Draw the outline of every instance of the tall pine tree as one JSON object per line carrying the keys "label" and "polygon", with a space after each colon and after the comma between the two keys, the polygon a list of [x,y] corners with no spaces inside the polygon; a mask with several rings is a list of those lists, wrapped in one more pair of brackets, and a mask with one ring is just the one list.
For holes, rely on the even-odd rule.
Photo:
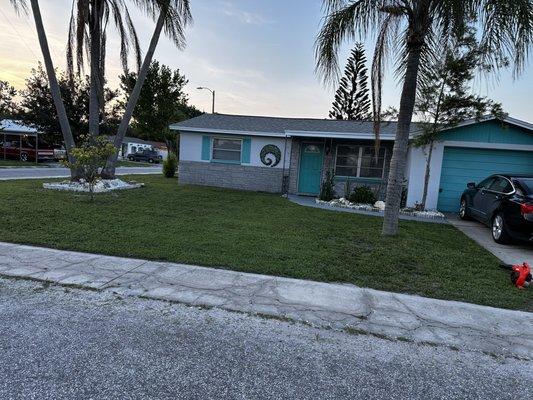
{"label": "tall pine tree", "polygon": [[365,65],[366,61],[363,44],[357,43],[352,51],[347,63],[343,76],[339,83],[339,87],[336,92],[335,97],[329,117],[334,119],[357,120],[367,120],[371,118],[370,110],[371,106],[369,95],[367,69]]}

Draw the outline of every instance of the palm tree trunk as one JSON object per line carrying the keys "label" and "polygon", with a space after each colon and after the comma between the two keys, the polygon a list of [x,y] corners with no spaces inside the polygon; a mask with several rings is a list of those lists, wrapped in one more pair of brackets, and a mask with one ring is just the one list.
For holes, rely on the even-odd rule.
{"label": "palm tree trunk", "polygon": [[168,8],[162,8],[161,12],[158,18],[156,25],[149,47],[138,75],[137,80],[128,100],[124,114],[118,129],[117,135],[115,136],[114,145],[116,149],[115,154],[108,158],[106,166],[102,173],[102,178],[111,179],[115,177],[116,164],[120,148],[128,128],[134,110],[137,104],[141,91],[143,85],[153,58],[153,56],[163,28],[167,14]]}
{"label": "palm tree trunk", "polygon": [[387,236],[396,235],[398,231],[398,224],[399,214],[408,147],[410,128],[411,121],[415,104],[417,81],[422,47],[423,43],[419,40],[414,43],[408,44],[409,50],[407,61],[405,78],[401,95],[397,129],[390,166],[386,195],[386,205],[382,230],[382,235]]}
{"label": "palm tree trunk", "polygon": [[426,166],[424,179],[423,196],[422,194],[421,206],[422,210],[426,210],[426,203],[427,199],[428,187],[430,175],[430,168],[433,150],[434,145],[434,141],[432,139],[429,144],[428,159],[427,157]]}
{"label": "palm tree trunk", "polygon": [[92,18],[90,32],[90,83],[89,106],[89,118],[88,122],[89,128],[89,134],[96,137],[99,133],[100,115],[101,106],[100,104],[101,90],[103,90],[103,86],[100,78],[101,76],[101,67],[102,67],[100,58],[101,54],[101,35],[102,37],[101,21],[103,10],[101,2],[97,1],[93,2],[94,8],[92,11]]}
{"label": "palm tree trunk", "polygon": [[[72,164],[74,160],[70,153],[71,149],[75,146],[75,144],[65,108],[61,95],[60,89],[53,64],[45,31],[39,6],[38,0],[31,0],[31,5],[39,41],[43,57],[52,96],[58,117],[68,158]],[[71,179],[74,180],[78,178],[77,174],[75,169],[71,169]]]}

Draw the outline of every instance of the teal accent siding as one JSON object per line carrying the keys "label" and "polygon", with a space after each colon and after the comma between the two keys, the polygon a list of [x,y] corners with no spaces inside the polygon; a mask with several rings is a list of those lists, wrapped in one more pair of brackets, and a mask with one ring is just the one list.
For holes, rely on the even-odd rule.
{"label": "teal accent siding", "polygon": [[244,138],[242,141],[241,158],[241,162],[244,163],[250,163],[251,145],[251,138]]}
{"label": "teal accent siding", "polygon": [[317,152],[306,152],[305,150],[310,144],[302,143],[300,150],[300,161],[298,185],[298,192],[304,194],[317,195],[320,190],[323,160],[323,155],[324,153],[322,144],[311,144],[321,151]]}
{"label": "teal accent siding", "polygon": [[468,182],[473,182],[478,183],[490,175],[497,173],[508,173],[513,174],[526,173],[533,174],[533,152],[527,151],[496,150],[468,148],[445,147],[442,166],[439,193],[437,209],[441,211],[448,212],[456,212],[459,208],[460,197],[465,189]]}
{"label": "teal accent siding", "polygon": [[202,148],[201,159],[204,160],[209,161],[211,157],[211,137],[209,136],[203,136],[202,139]]}
{"label": "teal accent siding", "polygon": [[443,131],[439,135],[439,140],[472,142],[495,143],[529,145],[533,145],[533,132],[513,125],[496,121],[487,121],[461,127],[458,127]]}

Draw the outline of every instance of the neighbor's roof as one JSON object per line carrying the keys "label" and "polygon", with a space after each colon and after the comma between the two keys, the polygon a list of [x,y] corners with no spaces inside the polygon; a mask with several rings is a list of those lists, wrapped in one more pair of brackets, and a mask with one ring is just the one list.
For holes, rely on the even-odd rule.
{"label": "neighbor's roof", "polygon": [[12,132],[21,133],[32,134],[39,133],[37,129],[24,125],[20,121],[9,119],[5,119],[0,121],[0,131],[7,132]]}
{"label": "neighbor's roof", "polygon": [[[123,143],[134,143],[139,144],[152,145],[152,143],[148,141],[143,140],[138,138],[133,137],[129,137],[125,136],[123,140]],[[110,141],[114,141],[115,137],[114,135],[108,137]]]}
{"label": "neighbor's roof", "polygon": [[[184,131],[210,132],[215,133],[252,134],[268,136],[280,136],[284,137],[299,136],[335,137],[347,137],[360,135],[373,137],[373,121],[355,121],[328,119],[290,118],[236,115],[218,114],[204,114],[198,117],[170,125],[170,129]],[[393,138],[396,132],[397,122],[382,122],[380,134],[385,138]],[[415,133],[416,127],[413,123],[411,133]]]}

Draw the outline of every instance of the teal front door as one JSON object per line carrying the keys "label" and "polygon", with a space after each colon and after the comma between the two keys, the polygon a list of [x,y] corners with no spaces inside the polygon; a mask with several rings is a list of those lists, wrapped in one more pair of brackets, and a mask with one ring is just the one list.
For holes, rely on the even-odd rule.
{"label": "teal front door", "polygon": [[323,160],[323,144],[302,143],[300,153],[300,165],[299,169],[298,192],[302,194],[317,195],[320,190],[321,179]]}

